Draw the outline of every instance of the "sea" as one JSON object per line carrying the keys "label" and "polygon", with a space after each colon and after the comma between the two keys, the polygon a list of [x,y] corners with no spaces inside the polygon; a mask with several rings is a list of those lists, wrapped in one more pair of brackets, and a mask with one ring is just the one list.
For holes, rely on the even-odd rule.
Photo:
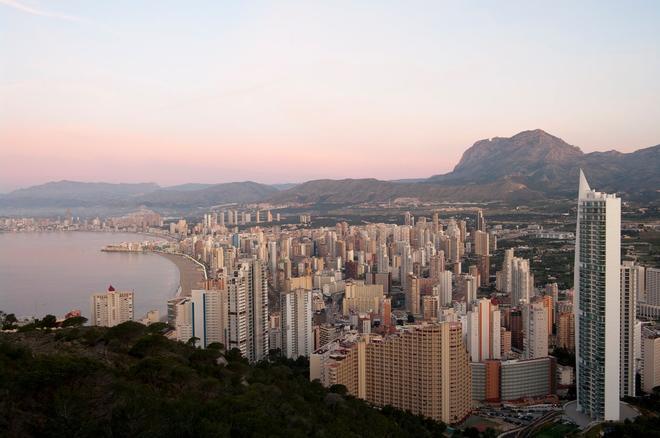
{"label": "sea", "polygon": [[179,287],[179,271],[174,263],[155,253],[117,253],[100,251],[105,245],[150,240],[154,240],[144,235],[124,233],[64,231],[60,232],[0,233],[0,310],[21,317],[35,316],[40,318],[49,313],[61,317],[70,310],[79,309],[84,317],[89,317],[92,293],[107,291],[111,285],[118,291],[134,290],[135,319],[140,319],[148,310],[159,309],[161,317],[166,315],[167,300],[175,296]]}

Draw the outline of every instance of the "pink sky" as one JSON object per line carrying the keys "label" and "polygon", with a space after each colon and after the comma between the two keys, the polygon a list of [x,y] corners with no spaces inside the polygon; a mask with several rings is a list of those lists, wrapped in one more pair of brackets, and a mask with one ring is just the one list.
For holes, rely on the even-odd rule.
{"label": "pink sky", "polygon": [[626,152],[660,143],[660,47],[657,29],[658,8],[622,7],[616,4],[561,2],[552,8],[524,3],[481,7],[415,2],[403,5],[342,3],[329,5],[294,2],[228,5],[217,2],[199,3],[194,10],[179,3],[154,5],[117,2],[102,3],[68,0],[55,2],[0,0],[0,192],[54,180],[178,183],[250,180],[267,183],[296,182],[319,178],[374,177],[383,179],[418,178],[451,171],[465,149],[478,140],[540,128],[588,151],[615,149]]}

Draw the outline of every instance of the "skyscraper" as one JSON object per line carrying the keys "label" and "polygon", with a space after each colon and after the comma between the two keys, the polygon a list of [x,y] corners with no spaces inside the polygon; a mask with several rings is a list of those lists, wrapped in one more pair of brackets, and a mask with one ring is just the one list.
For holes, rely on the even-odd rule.
{"label": "skyscraper", "polygon": [[489,298],[482,298],[477,301],[467,315],[468,320],[467,329],[467,343],[468,351],[473,362],[481,362],[490,359],[499,359],[501,356],[501,314],[498,306],[493,304]]}
{"label": "skyscraper", "polygon": [[621,307],[620,340],[621,344],[620,351],[620,397],[630,396],[635,397],[635,345],[640,340],[635,338],[637,274],[634,266],[630,263],[625,262],[621,267]]}
{"label": "skyscraper", "polygon": [[226,290],[191,290],[191,297],[177,297],[168,301],[168,323],[175,327],[175,338],[182,342],[187,342],[192,338],[196,338],[195,345],[205,348],[212,343],[217,342],[227,346],[228,326],[229,322],[228,303],[228,295]]}
{"label": "skyscraper", "polygon": [[269,349],[268,320],[268,294],[266,270],[262,262],[255,259],[244,259],[228,279],[227,284],[229,299],[229,335],[228,342],[229,348],[238,348],[249,361],[254,362],[261,360],[267,356]]}
{"label": "skyscraper", "polygon": [[530,302],[533,293],[534,285],[534,276],[530,271],[529,260],[522,258],[514,257],[511,262],[511,304],[515,306],[519,304],[521,301]]}
{"label": "skyscraper", "polygon": [[544,301],[538,300],[531,303],[525,303],[522,305],[524,338],[523,358],[527,359],[532,359],[544,357],[548,356],[548,312],[544,305]]}
{"label": "skyscraper", "polygon": [[453,297],[452,294],[452,275],[451,271],[443,271],[438,274],[437,279],[437,284],[433,288],[433,295],[439,296],[440,304],[443,307],[451,305]]}
{"label": "skyscraper", "polygon": [[414,315],[420,315],[420,288],[419,279],[416,275],[408,274],[407,277],[406,286],[404,289],[405,297],[405,301],[406,311]]}
{"label": "skyscraper", "polygon": [[299,288],[292,291],[281,294],[280,298],[282,337],[282,352],[287,358],[296,359],[300,356],[309,357],[313,350],[312,321],[312,290]]}
{"label": "skyscraper", "polygon": [[268,287],[266,265],[262,262],[255,259],[242,260],[242,269],[246,271],[248,276],[248,338],[248,359],[255,362],[267,357],[269,350],[269,342],[268,329],[269,325],[268,306]]}
{"label": "skyscraper", "polygon": [[620,375],[620,296],[621,292],[620,277],[620,248],[621,202],[615,195],[596,192],[590,188],[584,174],[580,170],[577,217],[574,280],[575,293],[577,409],[595,420],[619,421]]}

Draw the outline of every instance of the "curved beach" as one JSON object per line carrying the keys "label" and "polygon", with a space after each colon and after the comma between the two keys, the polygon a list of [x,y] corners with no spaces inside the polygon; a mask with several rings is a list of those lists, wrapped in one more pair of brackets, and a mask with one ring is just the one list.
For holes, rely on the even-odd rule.
{"label": "curved beach", "polygon": [[196,262],[183,255],[160,252],[155,252],[158,254],[166,258],[176,265],[180,274],[180,296],[191,296],[191,290],[196,289],[204,288],[205,281],[205,276],[204,269]]}

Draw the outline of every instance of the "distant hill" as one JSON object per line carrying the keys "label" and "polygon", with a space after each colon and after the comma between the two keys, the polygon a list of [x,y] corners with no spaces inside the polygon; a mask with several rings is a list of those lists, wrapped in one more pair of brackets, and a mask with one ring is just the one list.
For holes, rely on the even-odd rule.
{"label": "distant hill", "polygon": [[259,202],[317,204],[322,203],[350,205],[368,202],[387,202],[402,198],[414,198],[424,201],[468,201],[473,202],[496,201],[522,202],[552,198],[570,198],[575,196],[579,169],[583,169],[593,187],[603,191],[617,192],[625,199],[657,202],[660,197],[660,145],[628,153],[613,151],[584,154],[579,148],[539,129],[519,133],[509,138],[499,137],[478,141],[466,151],[452,172],[423,179],[384,181],[371,178],[334,180],[322,179],[296,184],[282,184],[268,185],[250,181],[215,184],[185,184],[162,188],[153,183],[131,184],[85,183],[69,181],[54,182],[19,190],[0,196],[0,214],[42,214],[75,207],[80,215],[117,213],[144,205],[159,211],[178,213],[225,203],[250,203]]}
{"label": "distant hill", "polygon": [[73,207],[104,204],[114,204],[118,202],[122,202],[128,198],[139,196],[156,191],[160,187],[154,183],[144,183],[130,184],[122,183],[116,184],[99,182],[95,183],[68,181],[64,180],[16,190],[0,197],[0,206],[4,205],[20,207],[39,205],[40,206],[58,206]]}
{"label": "distant hill", "polygon": [[279,192],[275,187],[250,181],[237,182],[217,184],[195,190],[180,190],[168,188],[158,190],[138,198],[138,202],[149,207],[196,207],[209,206],[226,203],[250,203],[257,202]]}
{"label": "distant hill", "polygon": [[374,179],[345,179],[343,180],[317,180],[304,183],[269,198],[269,202],[278,203],[293,202],[307,204],[321,203],[326,204],[355,204],[367,202],[384,202],[393,201],[399,198],[416,198],[422,201],[477,201],[529,199],[538,195],[520,184],[510,181],[502,183],[478,185],[446,186],[428,183],[412,183],[385,181]]}
{"label": "distant hill", "polygon": [[132,210],[142,205],[161,211],[180,211],[226,203],[250,203],[259,201],[280,191],[274,187],[249,181],[218,184],[186,184],[164,188],[152,183],[128,184],[90,183],[67,181],[59,181],[22,189],[0,196],[0,214],[40,215],[61,214],[69,208],[77,215],[118,214]]}

